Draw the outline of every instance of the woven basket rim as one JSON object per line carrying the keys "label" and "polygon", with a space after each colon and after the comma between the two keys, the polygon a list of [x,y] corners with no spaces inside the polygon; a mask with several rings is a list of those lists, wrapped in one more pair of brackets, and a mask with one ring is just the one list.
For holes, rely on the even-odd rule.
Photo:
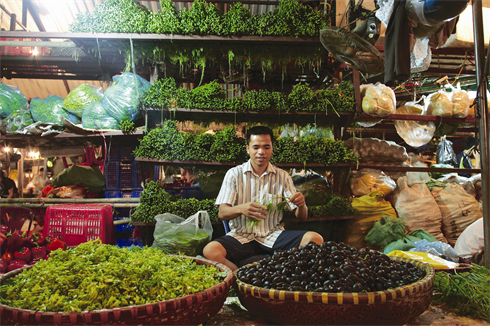
{"label": "woven basket rim", "polygon": [[[240,281],[237,275],[238,269],[234,272],[239,293],[246,295],[250,295],[257,298],[270,299],[278,301],[301,302],[312,303],[345,304],[373,304],[379,302],[384,302],[411,295],[433,287],[435,272],[434,268],[428,264],[412,259],[401,257],[389,257],[394,260],[411,263],[415,266],[426,271],[426,276],[420,280],[414,283],[400,287],[393,288],[388,290],[372,292],[350,293],[319,292],[293,291],[270,289],[254,286]],[[256,262],[245,266],[249,266],[259,263]]]}
{"label": "woven basket rim", "polygon": [[[181,297],[163,301],[159,301],[138,305],[133,305],[113,308],[93,310],[87,310],[79,312],[58,312],[24,309],[8,306],[0,303],[0,308],[2,309],[14,311],[22,313],[48,315],[54,315],[69,316],[75,314],[83,316],[86,315],[94,315],[102,313],[106,314],[108,312],[127,310],[137,310],[146,308],[156,304],[162,307],[172,307],[174,302],[187,302],[192,301],[192,298],[198,296],[207,291],[217,291],[223,284],[227,284],[229,288],[236,278],[230,268],[223,264],[203,258],[179,255],[168,255],[172,256],[191,259],[195,262],[210,266],[214,266],[220,270],[227,273],[225,279],[219,283],[205,290]],[[6,279],[13,277],[21,273],[25,269],[30,269],[35,265],[31,265],[23,268],[14,270],[5,274],[0,277],[0,282],[2,282]],[[205,301],[211,301],[213,298],[208,297]]]}

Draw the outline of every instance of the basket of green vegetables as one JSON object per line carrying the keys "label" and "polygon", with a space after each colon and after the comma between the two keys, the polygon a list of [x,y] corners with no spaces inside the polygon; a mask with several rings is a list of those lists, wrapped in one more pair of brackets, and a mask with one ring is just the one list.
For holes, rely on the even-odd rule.
{"label": "basket of green vegetables", "polygon": [[193,257],[166,255],[160,250],[147,247],[142,248],[136,247],[122,248],[91,241],[65,251],[59,250],[52,252],[48,260],[41,261],[34,265],[7,273],[0,278],[0,311],[2,324],[40,324],[63,325],[90,324],[142,324],[177,325],[202,324],[214,316],[222,307],[234,278],[230,269],[219,263]]}

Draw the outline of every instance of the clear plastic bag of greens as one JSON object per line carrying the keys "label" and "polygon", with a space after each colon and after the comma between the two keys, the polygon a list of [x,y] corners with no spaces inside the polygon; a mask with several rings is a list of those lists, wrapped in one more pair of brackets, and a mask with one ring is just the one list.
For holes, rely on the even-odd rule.
{"label": "clear plastic bag of greens", "polygon": [[30,111],[26,109],[22,109],[14,112],[1,122],[5,125],[6,133],[9,134],[22,134],[27,132],[26,127],[34,123]]}
{"label": "clear plastic bag of greens", "polygon": [[132,121],[141,116],[141,112],[139,108],[140,102],[144,95],[150,87],[150,83],[142,77],[132,73],[125,73],[113,77],[114,84],[105,89],[103,101],[109,115],[120,122],[124,119],[128,119]]}
{"label": "clear plastic bag of greens", "polygon": [[96,101],[101,101],[103,97],[101,90],[101,88],[94,85],[88,84],[83,84],[76,87],[68,94],[63,103],[63,107],[69,112],[80,118],[81,119],[84,108],[89,104]]}
{"label": "clear plastic bag of greens", "polygon": [[97,101],[91,103],[87,105],[83,112],[82,117],[82,124],[83,128],[96,129],[114,129],[119,130],[120,126],[118,121],[109,115],[103,101]]}
{"label": "clear plastic bag of greens", "polygon": [[160,249],[167,254],[181,254],[189,256],[195,256],[202,253],[204,246],[211,241],[213,229],[209,215],[207,211],[198,211],[197,213],[185,219],[176,215],[168,213],[160,214],[155,217],[156,222],[154,234],[154,241],[152,246]]}
{"label": "clear plastic bag of greens", "polygon": [[17,86],[8,86],[0,82],[0,118],[6,118],[13,113],[20,110],[27,109],[28,103],[27,99],[20,91]]}
{"label": "clear plastic bag of greens", "polygon": [[30,103],[30,110],[34,121],[39,122],[48,123],[62,125],[61,117],[71,121],[71,116],[74,116],[64,109],[63,106],[64,99],[62,97],[55,95],[49,95],[43,100],[38,97],[32,99]]}

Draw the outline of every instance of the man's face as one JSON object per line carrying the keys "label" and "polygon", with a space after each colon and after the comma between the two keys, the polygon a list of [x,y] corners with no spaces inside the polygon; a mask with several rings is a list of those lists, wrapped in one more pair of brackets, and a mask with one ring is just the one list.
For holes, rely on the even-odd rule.
{"label": "man's face", "polygon": [[262,134],[260,135],[251,135],[249,143],[246,148],[248,153],[250,156],[252,165],[259,167],[267,166],[271,158],[273,152],[272,141],[269,134]]}

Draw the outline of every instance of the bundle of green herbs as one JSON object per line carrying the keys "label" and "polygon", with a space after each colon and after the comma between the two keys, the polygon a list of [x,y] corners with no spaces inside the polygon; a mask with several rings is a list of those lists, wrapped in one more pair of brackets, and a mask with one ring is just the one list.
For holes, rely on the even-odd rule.
{"label": "bundle of green herbs", "polygon": [[452,311],[461,316],[468,316],[484,320],[488,320],[490,316],[490,270],[483,266],[473,264],[470,271],[451,273],[444,271],[440,271],[436,272],[434,282],[434,294],[432,303],[436,305],[441,304],[445,304],[449,306]]}

